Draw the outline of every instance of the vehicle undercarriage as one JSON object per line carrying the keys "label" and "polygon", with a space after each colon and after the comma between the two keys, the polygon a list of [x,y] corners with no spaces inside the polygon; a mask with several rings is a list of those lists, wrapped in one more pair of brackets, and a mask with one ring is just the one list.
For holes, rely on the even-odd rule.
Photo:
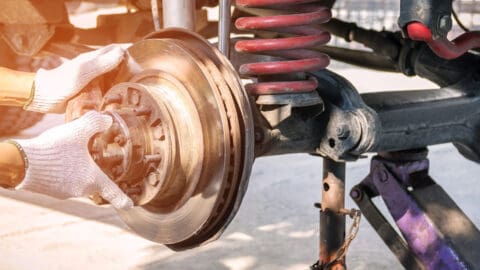
{"label": "vehicle undercarriage", "polygon": [[[127,60],[117,69],[91,84],[68,104],[66,120],[71,121],[89,110],[97,110],[113,116],[114,123],[108,131],[94,136],[89,146],[92,157],[135,203],[134,209],[118,211],[122,220],[139,235],[179,251],[200,246],[218,238],[234,217],[247,190],[252,165],[256,157],[295,153],[306,153],[323,157],[322,202],[316,204],[320,211],[320,236],[319,255],[311,269],[345,269],[345,255],[357,232],[361,215],[368,221],[406,269],[478,269],[480,264],[480,232],[449,196],[429,175],[428,146],[452,142],[464,157],[480,163],[479,129],[480,125],[480,57],[476,49],[480,48],[480,32],[469,30],[453,39],[449,36],[455,18],[461,24],[452,6],[452,0],[399,0],[398,31],[366,29],[359,25],[332,17],[335,0],[222,0],[109,1],[126,9],[125,13],[100,15],[95,28],[81,29],[70,24],[67,9],[70,1],[8,0],[0,3],[0,43],[3,65],[18,69],[20,59],[71,58],[94,47],[117,43],[134,43],[127,49]],[[347,79],[327,69],[330,58],[365,68],[423,77],[438,85],[438,89],[414,90],[360,94]],[[345,209],[345,165],[364,157],[368,153],[374,153],[369,174],[349,192],[359,209]],[[373,197],[381,197],[397,225],[399,234],[372,202]],[[364,46],[370,50],[363,50],[327,45],[332,36]],[[210,20],[205,7],[219,11],[218,20]],[[346,217],[353,218],[352,228],[346,228]],[[92,196],[94,202],[103,203],[102,197]],[[442,214],[449,211],[449,220]],[[20,114],[14,111],[8,117]]]}

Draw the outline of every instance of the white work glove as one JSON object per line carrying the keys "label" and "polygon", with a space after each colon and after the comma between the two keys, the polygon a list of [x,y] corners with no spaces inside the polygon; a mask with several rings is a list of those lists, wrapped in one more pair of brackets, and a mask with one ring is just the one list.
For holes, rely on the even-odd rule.
{"label": "white work glove", "polygon": [[107,130],[112,124],[112,117],[91,111],[78,119],[66,124],[48,130],[36,138],[24,140],[14,140],[22,149],[26,157],[27,163],[26,177],[16,189],[41,193],[55,198],[64,199],[75,197],[84,197],[98,193],[116,208],[123,209],[131,208],[133,204],[132,200],[100,169],[90,156],[88,149],[88,142],[94,134]]}
{"label": "white work glove", "polygon": [[119,45],[111,45],[98,50],[82,54],[54,69],[50,70],[40,69],[36,74],[34,84],[33,97],[30,103],[25,106],[25,110],[35,111],[45,113],[64,113],[67,101],[76,95],[95,78],[112,70],[120,64],[124,58],[125,54],[125,50]]}

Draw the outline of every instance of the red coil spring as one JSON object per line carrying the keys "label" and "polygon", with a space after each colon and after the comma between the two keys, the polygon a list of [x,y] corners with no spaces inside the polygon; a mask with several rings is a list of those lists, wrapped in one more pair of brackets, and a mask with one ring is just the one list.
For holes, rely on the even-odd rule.
{"label": "red coil spring", "polygon": [[[248,40],[238,41],[235,45],[236,51],[244,53],[254,53],[281,57],[290,60],[271,62],[264,62],[244,64],[240,67],[239,74],[250,76],[257,76],[274,75],[316,71],[326,68],[330,61],[328,56],[311,48],[326,44],[330,39],[330,34],[317,28],[313,25],[327,22],[331,17],[331,10],[317,3],[319,0],[236,0],[237,6],[249,8],[265,8],[283,11],[288,14],[269,16],[245,17],[237,19],[235,24],[238,30],[264,30],[282,33],[294,36],[281,38]],[[246,90],[253,95],[296,93],[312,92],[317,88],[318,82],[313,78],[300,81],[282,81],[254,83],[246,85]],[[296,12],[291,14],[292,10]]]}

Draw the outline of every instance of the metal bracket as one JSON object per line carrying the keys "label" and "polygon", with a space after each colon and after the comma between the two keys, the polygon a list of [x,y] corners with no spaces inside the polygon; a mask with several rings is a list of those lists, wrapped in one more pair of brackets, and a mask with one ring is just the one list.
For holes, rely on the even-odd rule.
{"label": "metal bracket", "polygon": [[420,22],[427,26],[431,30],[433,39],[435,39],[446,36],[452,27],[451,12],[452,14],[452,0],[401,0],[400,15],[398,22],[399,26],[403,29],[411,22]]}

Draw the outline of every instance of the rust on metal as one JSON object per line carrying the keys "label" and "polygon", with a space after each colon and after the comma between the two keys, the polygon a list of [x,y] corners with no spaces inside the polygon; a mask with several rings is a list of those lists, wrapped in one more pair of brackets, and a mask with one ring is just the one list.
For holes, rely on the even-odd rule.
{"label": "rust on metal", "polygon": [[320,255],[319,265],[324,269],[328,269],[341,270],[346,269],[345,260],[337,260],[337,255],[345,242],[345,216],[342,212],[345,202],[345,163],[335,161],[325,158],[323,166],[322,198],[320,220]]}
{"label": "rust on metal", "polygon": [[[199,36],[182,30],[167,30],[156,34],[128,48],[128,60],[118,70],[112,87],[106,90],[102,104],[96,107],[100,110],[113,116],[114,124],[109,131],[98,135],[91,141],[90,149],[93,157],[100,166],[134,201],[136,206],[132,209],[119,211],[120,217],[137,233],[153,241],[165,244],[176,250],[194,247],[218,237],[237,211],[246,188],[253,160],[253,147],[254,143],[252,115],[248,98],[234,69],[222,54]],[[81,115],[85,110],[81,105],[88,103],[84,96],[82,102],[71,102],[78,108],[68,110]]]}

